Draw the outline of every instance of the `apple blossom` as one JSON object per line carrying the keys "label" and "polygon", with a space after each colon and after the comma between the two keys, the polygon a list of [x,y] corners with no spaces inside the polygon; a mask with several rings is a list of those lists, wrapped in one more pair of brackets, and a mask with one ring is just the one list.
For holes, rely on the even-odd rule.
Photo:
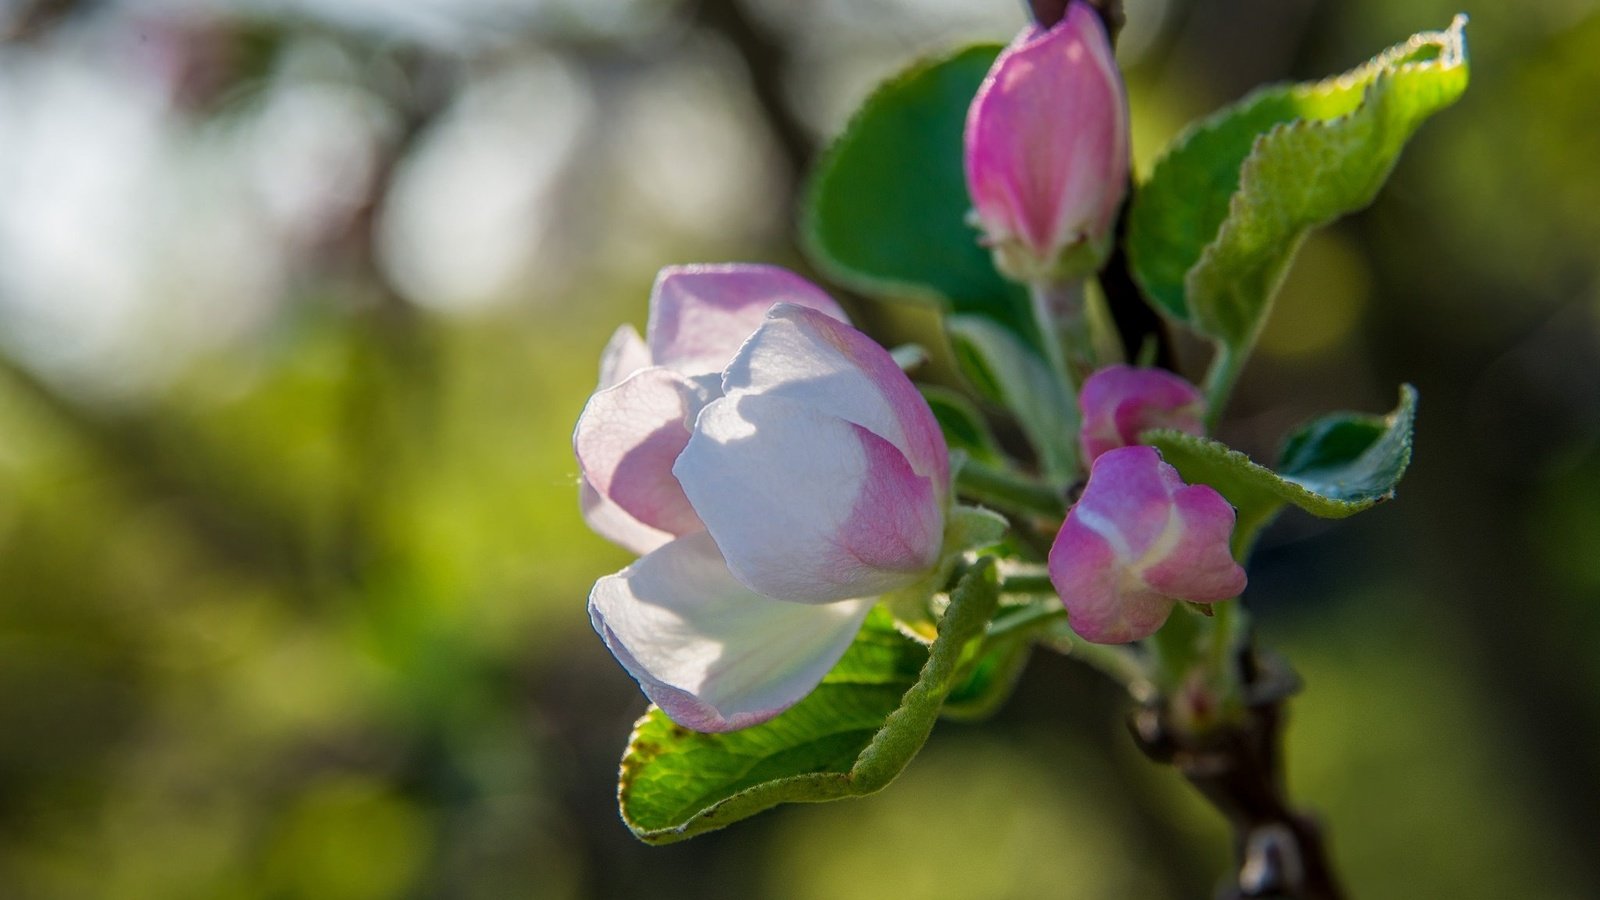
{"label": "apple blossom", "polygon": [[585,519],[595,532],[634,552],[647,553],[674,537],[704,529],[671,472],[672,464],[687,442],[698,411],[720,393],[720,372],[747,338],[761,325],[773,304],[788,303],[816,309],[843,321],[844,313],[826,293],[800,276],[779,267],[756,264],[669,266],[659,273],[652,290],[645,338],[629,325],[620,326],[602,354],[599,384],[577,424],[573,446],[581,467],[580,502]]}
{"label": "apple blossom", "polygon": [[[716,379],[685,377],[658,364],[594,395],[574,442],[593,490],[662,537],[638,562],[597,582],[590,596],[590,618],[607,645],[653,701],[679,724],[705,732],[744,728],[777,715],[810,692],[848,647],[878,596],[924,581],[940,560],[949,503],[949,454],[932,412],[886,350],[819,306],[784,303],[774,307]],[[708,314],[695,334],[735,333],[728,321]],[[683,357],[704,365],[718,348],[706,345]]]}
{"label": "apple blossom", "polygon": [[1195,386],[1178,375],[1159,369],[1116,365],[1100,369],[1085,380],[1079,395],[1082,423],[1079,440],[1084,464],[1088,465],[1105,452],[1139,443],[1140,432],[1156,428],[1172,429],[1196,435],[1204,435],[1205,397]]}
{"label": "apple blossom", "polygon": [[1235,522],[1235,510],[1212,487],[1186,484],[1151,446],[1130,446],[1107,451],[1096,458],[1082,496],[1072,507],[1047,557],[1050,577],[1069,613],[1069,626],[1083,638],[1098,643],[1122,643],[1146,637],[1159,629],[1179,600],[1206,603],[1234,598],[1245,588],[1246,574],[1230,555],[1229,542]]}
{"label": "apple blossom", "polygon": [[1033,282],[1080,276],[1097,268],[1109,250],[1112,226],[1128,184],[1129,128],[1124,88],[1103,26],[1092,8],[1078,0],[1053,28],[1027,27],[996,59],[969,108],[965,133],[965,174],[975,216],[995,254],[997,266],[1012,279]]}

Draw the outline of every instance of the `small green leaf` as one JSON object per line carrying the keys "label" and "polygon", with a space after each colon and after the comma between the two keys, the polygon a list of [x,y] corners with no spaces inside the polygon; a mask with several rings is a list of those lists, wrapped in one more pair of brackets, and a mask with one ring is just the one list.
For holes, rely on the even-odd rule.
{"label": "small green leaf", "polygon": [[1286,444],[1280,472],[1275,472],[1218,442],[1170,430],[1146,431],[1140,439],[1154,445],[1188,482],[1212,485],[1238,510],[1234,542],[1236,556],[1247,550],[1256,533],[1288,502],[1322,518],[1345,518],[1391,498],[1410,461],[1417,394],[1411,385],[1401,387],[1399,407],[1385,417],[1340,412],[1317,420],[1297,431]]}
{"label": "small green leaf", "polygon": [[1004,458],[981,412],[962,394],[945,388],[921,384],[919,388],[938,422],[950,449],[964,451],[969,458],[988,464],[1001,464]]}
{"label": "small green leaf", "polygon": [[1078,424],[1077,402],[1039,354],[1009,330],[986,318],[958,314],[947,319],[947,329],[958,365],[975,388],[987,398],[1012,412],[1037,453],[1046,479],[1055,484],[1067,484],[1077,477],[1078,467],[1075,444]]}
{"label": "small green leaf", "polygon": [[[970,648],[962,669],[965,675],[946,701],[944,717],[958,721],[975,721],[990,717],[1008,699],[1029,659],[1036,639],[1054,623],[1065,620],[1065,610],[1053,596],[1051,600],[1003,607],[989,624],[983,640]],[[1014,579],[1007,579],[1001,586],[1005,591],[1015,584]]]}
{"label": "small green leaf", "polygon": [[998,513],[979,507],[957,505],[952,508],[946,530],[943,550],[945,554],[958,553],[991,547],[1003,540],[1009,528],[1009,521]]}
{"label": "small green leaf", "polygon": [[897,633],[887,613],[876,609],[854,644],[817,689],[790,710],[759,726],[723,734],[700,734],[676,725],[654,707],[639,721],[623,759],[618,789],[622,818],[639,838],[651,844],[671,843],[719,828],[785,802],[818,802],[873,793],[889,784],[920,750],[958,676],[959,665],[968,644],[982,633],[998,599],[998,580],[991,560],[984,558],[971,568],[955,590],[931,649]]}
{"label": "small green leaf", "polygon": [[1135,276],[1161,310],[1234,348],[1246,348],[1254,341],[1293,254],[1309,229],[1370,204],[1392,169],[1407,139],[1427,117],[1453,103],[1465,89],[1469,74],[1462,16],[1445,31],[1419,34],[1344,75],[1320,82],[1264,88],[1182,134],[1137,193],[1130,215],[1128,250]]}
{"label": "small green leaf", "polygon": [[806,193],[800,232],[806,247],[819,269],[853,289],[875,297],[931,303],[945,309],[988,316],[1032,336],[1026,292],[1001,278],[966,217],[971,206],[966,188],[963,161],[963,132],[968,107],[1000,46],[979,44],[944,58],[918,63],[881,86],[866,102],[817,165]]}
{"label": "small green leaf", "polygon": [[987,648],[972,662],[966,678],[950,693],[943,710],[943,717],[955,721],[970,722],[990,718],[1012,694],[1021,675],[1032,654],[1033,642],[1023,637],[997,642],[995,646]]}

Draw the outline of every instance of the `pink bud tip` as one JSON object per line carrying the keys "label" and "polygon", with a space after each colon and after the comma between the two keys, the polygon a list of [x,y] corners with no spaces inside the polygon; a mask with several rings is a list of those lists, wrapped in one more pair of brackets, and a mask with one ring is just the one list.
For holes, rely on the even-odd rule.
{"label": "pink bud tip", "polygon": [[1147,637],[1162,626],[1179,600],[1207,603],[1234,598],[1246,587],[1246,573],[1233,559],[1228,546],[1235,522],[1235,511],[1212,487],[1185,484],[1173,467],[1163,462],[1153,447],[1135,446],[1110,450],[1096,459],[1083,495],[1070,511],[1048,557],[1050,577],[1069,613],[1069,624],[1080,636],[1095,643],[1122,643]]}
{"label": "pink bud tip", "polygon": [[1089,464],[1108,451],[1137,444],[1142,431],[1158,428],[1172,429],[1195,435],[1204,435],[1205,400],[1200,391],[1185,379],[1164,370],[1116,365],[1098,370],[1085,381],[1079,395],[1082,418],[1080,444],[1085,465]]}
{"label": "pink bud tip", "polygon": [[969,108],[965,136],[965,172],[976,216],[1003,272],[1019,280],[1081,276],[1098,267],[1109,247],[1111,228],[1126,189],[1129,160],[1128,119],[1124,89],[1104,28],[1092,8],[1077,0],[1058,24],[1046,30],[1030,25],[998,56]]}

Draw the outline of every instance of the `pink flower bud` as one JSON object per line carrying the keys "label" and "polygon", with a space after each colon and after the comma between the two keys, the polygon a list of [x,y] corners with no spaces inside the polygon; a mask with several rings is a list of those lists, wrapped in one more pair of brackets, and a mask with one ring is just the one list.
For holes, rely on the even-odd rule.
{"label": "pink flower bud", "polygon": [[1162,626],[1179,600],[1206,603],[1234,598],[1245,588],[1246,574],[1230,555],[1229,544],[1235,521],[1235,510],[1209,485],[1185,485],[1173,467],[1163,462],[1154,448],[1135,446],[1110,450],[1096,459],[1083,495],[1070,510],[1047,558],[1050,576],[1069,613],[1069,624],[1080,636],[1095,643],[1122,643],[1147,637]]}
{"label": "pink flower bud", "polygon": [[1046,31],[1030,25],[997,58],[969,108],[965,136],[965,170],[976,218],[994,252],[997,265],[1009,278],[1025,281],[1081,276],[1098,268],[1109,249],[1112,225],[1126,189],[1129,161],[1128,119],[1123,85],[1103,26],[1088,4],[1076,0],[1060,22]]}
{"label": "pink flower bud", "polygon": [[1085,380],[1079,396],[1082,419],[1080,442],[1084,464],[1089,465],[1104,452],[1139,443],[1139,435],[1146,430],[1158,428],[1172,429],[1195,435],[1204,435],[1205,398],[1200,391],[1185,379],[1164,370],[1116,365],[1098,370]]}

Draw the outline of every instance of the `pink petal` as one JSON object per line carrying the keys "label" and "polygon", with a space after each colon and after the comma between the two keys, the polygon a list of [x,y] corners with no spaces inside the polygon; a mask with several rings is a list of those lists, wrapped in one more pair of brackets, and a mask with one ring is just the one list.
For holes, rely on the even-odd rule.
{"label": "pink petal", "polygon": [[694,435],[673,469],[693,505],[721,549],[734,576],[754,591],[785,600],[816,603],[879,595],[915,583],[937,562],[944,527],[944,502],[929,479],[916,473],[896,447],[865,428],[780,395],[742,393],[712,402],[700,415]]}
{"label": "pink petal", "polygon": [[1084,494],[1069,512],[1048,557],[1050,576],[1069,612],[1069,625],[1088,640],[1117,643],[1146,637],[1161,626],[1176,601],[1212,602],[1236,597],[1245,587],[1246,575],[1230,555],[1229,544],[1235,520],[1234,509],[1208,485],[1186,486],[1152,447],[1132,446],[1107,451],[1095,461]]}
{"label": "pink petal", "polygon": [[1130,561],[1140,558],[1160,540],[1169,523],[1173,493],[1184,486],[1175,469],[1162,462],[1158,453],[1150,446],[1125,447],[1102,455],[1093,464],[1087,486],[1072,511],[1084,523],[1111,541],[1121,560]]}
{"label": "pink petal", "polygon": [[784,268],[758,264],[723,264],[666,267],[659,273],[651,295],[647,340],[654,363],[691,375],[720,372],[748,337],[763,324],[767,312],[777,303],[788,303],[814,309],[842,321],[846,318],[841,308],[820,288]]}
{"label": "pink petal", "polygon": [[1175,515],[1181,522],[1178,541],[1164,556],[1143,570],[1142,577],[1152,587],[1169,595],[1195,602],[1214,602],[1238,597],[1246,585],[1247,577],[1230,552],[1230,542],[1236,519],[1235,511],[1220,494],[1207,485],[1191,485],[1179,490],[1174,498]]}
{"label": "pink petal", "polygon": [[1083,524],[1081,519],[1068,516],[1049,553],[1049,568],[1052,581],[1069,613],[1069,625],[1080,636],[1094,643],[1124,643],[1152,635],[1167,619],[1176,603],[1173,599],[1127,576],[1121,560],[1105,536]]}
{"label": "pink petal", "polygon": [[643,525],[675,536],[698,531],[703,527],[671,471],[674,460],[688,443],[693,419],[708,398],[702,389],[683,376],[664,368],[649,368],[637,372],[616,386],[594,393],[580,418],[574,434],[574,449],[584,477],[594,490]]}
{"label": "pink petal", "polygon": [[780,306],[771,311],[768,320],[733,360],[724,373],[723,390],[729,396],[747,394],[786,398],[855,424],[888,441],[903,454],[915,473],[930,479],[940,499],[946,495],[949,478],[949,453],[941,431],[928,405],[887,351],[855,328],[812,310],[793,306]]}
{"label": "pink petal", "polygon": [[1100,20],[1085,3],[1075,1],[1062,21],[1047,31],[1030,26],[998,57],[970,107],[965,133],[967,183],[978,217],[992,241],[1021,241],[1043,265],[1050,263],[1066,248],[1086,239],[1101,239],[1108,232],[1125,191],[1129,156],[1126,102],[1120,76]]}
{"label": "pink petal", "polygon": [[1085,381],[1078,397],[1083,420],[1080,443],[1085,463],[1091,462],[1106,451],[1136,444],[1142,431],[1157,428],[1169,428],[1197,435],[1204,434],[1204,397],[1196,387],[1181,377],[1164,370],[1117,365],[1098,370]]}
{"label": "pink petal", "polygon": [[616,504],[600,494],[587,479],[580,478],[580,508],[586,522],[594,532],[620,546],[637,554],[643,555],[670,541],[673,536],[640,522]]}
{"label": "pink petal", "polygon": [[625,569],[596,583],[588,601],[592,624],[621,664],[637,679],[647,696],[681,726],[704,732],[732,731],[770,719],[809,694],[849,647],[871,607],[871,599],[820,605],[784,602],[757,595],[732,578],[710,537],[702,533],[673,540]]}

